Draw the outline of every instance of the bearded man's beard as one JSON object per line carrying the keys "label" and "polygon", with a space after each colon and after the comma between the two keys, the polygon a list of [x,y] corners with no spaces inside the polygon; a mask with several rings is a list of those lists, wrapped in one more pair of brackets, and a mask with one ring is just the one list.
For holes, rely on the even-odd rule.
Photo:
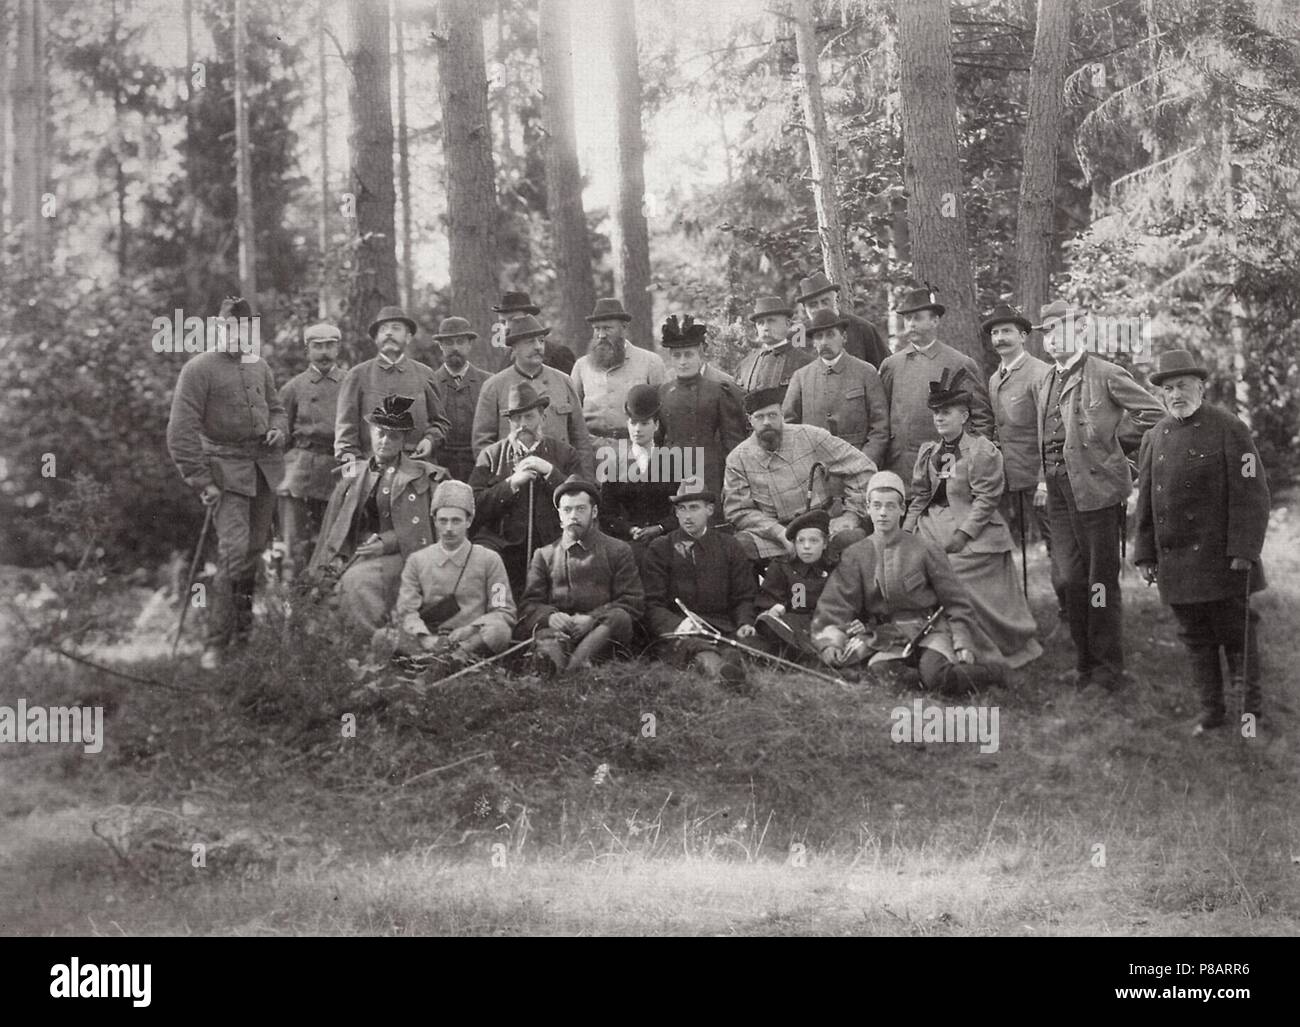
{"label": "bearded man's beard", "polygon": [[768,451],[774,451],[778,449],[780,445],[782,437],[782,429],[773,427],[761,429],[757,432],[757,438],[761,446]]}
{"label": "bearded man's beard", "polygon": [[617,342],[608,341],[596,343],[591,350],[594,362],[600,369],[608,369],[622,362],[625,350],[625,342],[621,340]]}
{"label": "bearded man's beard", "polygon": [[457,352],[447,352],[444,357],[444,362],[449,370],[453,372],[459,372],[467,368],[468,362],[465,356]]}

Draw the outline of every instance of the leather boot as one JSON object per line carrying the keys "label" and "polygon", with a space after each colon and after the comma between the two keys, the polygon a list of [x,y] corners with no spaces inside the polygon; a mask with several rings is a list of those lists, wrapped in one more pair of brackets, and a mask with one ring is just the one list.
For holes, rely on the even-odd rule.
{"label": "leather boot", "polygon": [[235,620],[235,627],[234,631],[236,640],[242,642],[246,640],[251,631],[253,622],[253,604],[256,585],[256,574],[236,580],[233,584],[233,600]]}
{"label": "leather boot", "polygon": [[1199,730],[1206,730],[1224,725],[1226,717],[1218,646],[1188,646],[1193,680],[1198,690],[1201,707]]}
{"label": "leather boot", "polygon": [[606,654],[610,647],[610,630],[607,624],[599,624],[579,640],[569,660],[568,669],[573,670],[584,668]]}

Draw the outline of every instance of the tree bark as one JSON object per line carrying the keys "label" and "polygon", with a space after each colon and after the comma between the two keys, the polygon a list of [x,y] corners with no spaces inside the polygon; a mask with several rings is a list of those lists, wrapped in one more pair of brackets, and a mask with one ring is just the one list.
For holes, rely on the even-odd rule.
{"label": "tree bark", "polygon": [[402,19],[401,0],[393,0],[392,10],[397,78],[399,183],[402,212],[402,302],[408,308],[412,306],[414,296],[413,276],[411,199],[409,149],[407,115],[406,73]]}
{"label": "tree bark", "polygon": [[641,82],[639,73],[634,0],[612,0],[609,7],[612,19],[612,41],[610,59],[615,71],[617,123],[616,156],[618,168],[617,209],[612,236],[615,285],[632,320],[629,326],[629,339],[646,348],[653,348],[653,306],[650,294],[650,266],[648,228],[645,215],[644,144],[641,121]]}
{"label": "tree bark", "polygon": [[795,23],[796,44],[800,67],[798,79],[819,233],[825,273],[840,289],[841,310],[853,311],[852,290],[848,275],[835,174],[834,150],[829,141],[821,89],[816,31],[809,0],[794,0],[792,6]]}
{"label": "tree bark", "polygon": [[320,260],[318,287],[318,317],[323,320],[329,316],[330,306],[329,273],[328,269],[330,196],[329,191],[329,105],[325,39],[327,22],[327,0],[318,0],[317,55],[320,96],[319,109],[319,142],[320,164],[318,226],[318,245]]}
{"label": "tree bark", "polygon": [[480,334],[474,344],[472,360],[480,366],[494,371],[504,365],[508,351],[492,347],[487,317],[497,291],[496,236],[497,209],[480,5],[474,0],[446,0],[438,6],[441,23],[434,36],[439,52],[439,89],[447,170],[447,210],[451,276],[451,313],[467,318]]}
{"label": "tree bark", "polygon": [[[199,199],[196,155],[198,151],[196,99],[193,78],[195,61],[192,0],[184,0],[182,13],[184,23],[186,56],[183,75],[185,90],[185,156],[187,193],[185,201],[189,217],[189,236],[185,265],[186,287],[186,303],[197,311],[204,300],[204,283],[203,206]],[[207,316],[211,311],[202,310],[201,316]]]}
{"label": "tree bark", "polygon": [[908,196],[908,217],[914,276],[918,284],[932,283],[947,311],[941,333],[942,340],[984,365],[986,353],[976,307],[963,198],[964,186],[958,150],[955,85],[948,0],[898,0],[901,117],[904,149],[904,181]]}
{"label": "tree bark", "polygon": [[586,219],[582,198],[582,184],[576,146],[572,76],[571,6],[569,0],[541,0],[539,8],[539,57],[541,74],[544,154],[548,207],[555,247],[555,259],[561,306],[559,321],[563,342],[580,355],[586,351],[589,331],[585,318],[595,306],[595,292]]}
{"label": "tree bark", "polygon": [[251,160],[248,115],[246,55],[247,45],[247,0],[235,0],[234,60],[235,70],[237,231],[238,241],[240,286],[242,295],[252,305],[254,312],[258,312],[257,293],[255,227],[251,178]]}
{"label": "tree bark", "polygon": [[[1055,189],[1073,0],[1039,0],[1034,50],[1030,68],[1028,112],[1024,141],[1016,242],[1018,297],[1023,312],[1034,323],[1048,296],[1054,232]],[[1031,332],[1029,347],[1036,356],[1043,357],[1041,336]]]}
{"label": "tree bark", "polygon": [[13,228],[21,237],[21,252],[25,261],[34,266],[44,262],[48,255],[48,227],[42,215],[42,196],[45,184],[46,132],[44,88],[44,6],[41,0],[19,0],[17,7],[15,64],[12,97],[13,136],[13,177],[11,207]]}
{"label": "tree bark", "polygon": [[349,43],[350,179],[358,237],[353,281],[349,303],[349,317],[355,330],[361,331],[384,305],[396,305],[399,301],[395,249],[393,130],[389,49],[389,21],[387,8],[368,0],[348,0]]}

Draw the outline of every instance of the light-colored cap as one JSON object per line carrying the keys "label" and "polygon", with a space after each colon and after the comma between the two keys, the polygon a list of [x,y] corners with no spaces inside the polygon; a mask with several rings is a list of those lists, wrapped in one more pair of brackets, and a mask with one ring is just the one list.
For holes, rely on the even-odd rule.
{"label": "light-colored cap", "polygon": [[430,509],[435,512],[440,509],[450,507],[463,509],[472,520],[475,513],[475,504],[473,491],[469,485],[453,478],[439,482],[434,491]]}
{"label": "light-colored cap", "polygon": [[878,471],[869,480],[867,488],[868,496],[871,492],[881,489],[888,489],[896,491],[902,499],[906,500],[907,493],[904,483],[900,476],[890,471]]}
{"label": "light-colored cap", "polygon": [[308,326],[304,331],[304,343],[319,342],[341,341],[341,332],[337,326],[325,322],[321,322]]}

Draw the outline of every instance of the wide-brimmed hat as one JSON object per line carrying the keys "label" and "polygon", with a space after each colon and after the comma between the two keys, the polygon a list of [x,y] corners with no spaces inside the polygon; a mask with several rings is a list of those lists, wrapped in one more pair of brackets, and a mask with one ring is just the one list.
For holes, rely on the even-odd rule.
{"label": "wide-brimmed hat", "polygon": [[793,316],[793,309],[777,296],[761,296],[756,298],[754,310],[748,319],[753,323],[766,316],[779,315],[789,318]]}
{"label": "wide-brimmed hat", "polygon": [[827,309],[817,310],[805,327],[805,337],[811,340],[816,336],[831,330],[844,328],[849,322],[844,316],[838,315]]}
{"label": "wide-brimmed hat", "polygon": [[882,489],[890,489],[897,492],[905,502],[907,495],[906,488],[901,477],[892,471],[878,471],[869,478],[866,490],[868,496],[874,491]]}
{"label": "wide-brimmed hat", "polygon": [[753,391],[747,394],[744,400],[744,409],[746,414],[752,414],[759,410],[769,406],[782,404],[787,390],[786,386],[777,385]]}
{"label": "wide-brimmed hat", "polygon": [[336,326],[323,321],[309,326],[304,329],[303,338],[304,344],[315,342],[341,342],[341,330]]}
{"label": "wide-brimmed hat", "polygon": [[477,333],[473,331],[468,320],[458,316],[450,316],[440,322],[439,331],[433,335],[433,339],[438,340],[464,337],[468,337],[472,340],[478,338]]}
{"label": "wide-brimmed hat", "polygon": [[661,401],[658,386],[643,383],[631,387],[628,391],[625,402],[625,412],[630,419],[638,421],[644,421],[659,417],[661,408]]}
{"label": "wide-brimmed hat", "polygon": [[251,306],[248,300],[237,296],[225,296],[219,307],[218,316],[224,318],[252,318]]}
{"label": "wide-brimmed hat", "polygon": [[671,349],[700,346],[706,342],[707,326],[703,323],[696,323],[692,315],[686,314],[679,320],[677,315],[670,316],[661,327],[661,342],[664,348]]}
{"label": "wide-brimmed hat", "polygon": [[1047,320],[1051,318],[1062,319],[1078,315],[1079,309],[1059,299],[1040,306],[1040,313],[1039,324],[1032,327],[1039,330],[1043,329]]}
{"label": "wide-brimmed hat", "polygon": [[984,333],[991,333],[992,328],[999,324],[1008,323],[1014,324],[1026,332],[1032,331],[1033,324],[1011,305],[1004,303],[997,305],[994,309],[982,322],[981,328]]}
{"label": "wide-brimmed hat", "polygon": [[496,305],[491,308],[494,312],[504,314],[519,313],[535,315],[540,313],[540,307],[532,303],[530,296],[525,292],[504,292],[500,304]]}
{"label": "wide-brimmed hat", "polygon": [[431,512],[450,507],[464,510],[468,517],[472,519],[475,513],[475,504],[473,490],[467,483],[454,479],[448,479],[439,483],[435,488],[430,507]]}
{"label": "wide-brimmed hat", "polygon": [[1199,364],[1191,352],[1184,349],[1175,349],[1159,353],[1156,371],[1148,376],[1149,383],[1157,386],[1167,379],[1182,375],[1195,375],[1203,381],[1207,380],[1209,373],[1207,369]]}
{"label": "wide-brimmed hat", "polygon": [[943,305],[937,302],[936,293],[931,287],[909,290],[904,296],[896,311],[900,316],[925,310],[934,310],[940,317],[947,311]]}
{"label": "wide-brimmed hat", "polygon": [[544,410],[549,406],[550,396],[539,394],[535,388],[529,383],[521,383],[511,387],[508,393],[507,402],[506,416],[514,416],[534,408]]}
{"label": "wide-brimmed hat", "polygon": [[396,395],[389,395],[364,419],[373,426],[396,431],[410,431],[415,429],[414,418],[410,411],[414,398]]}
{"label": "wide-brimmed hat", "polygon": [[802,303],[830,291],[841,292],[841,287],[831,281],[823,271],[818,271],[800,281],[799,294],[796,301]]}
{"label": "wide-brimmed hat", "polygon": [[967,376],[966,368],[960,367],[953,372],[946,368],[942,372],[939,380],[930,382],[926,403],[931,410],[940,410],[955,405],[963,404],[969,407],[971,400],[970,392],[958,387]]}
{"label": "wide-brimmed hat", "polygon": [[598,503],[600,493],[597,486],[583,479],[578,475],[574,474],[567,477],[553,492],[553,505],[558,509],[559,501],[563,496],[580,492],[585,492],[591,496],[593,503]]}
{"label": "wide-brimmed hat", "polygon": [[598,299],[592,313],[585,318],[588,323],[610,320],[615,320],[629,322],[633,319],[624,309],[621,301],[617,298],[610,297]]}
{"label": "wide-brimmed hat", "polygon": [[815,509],[800,515],[790,522],[785,531],[786,540],[794,541],[800,531],[813,528],[818,529],[828,538],[830,533],[830,515],[828,511],[821,509]]}
{"label": "wide-brimmed hat", "polygon": [[382,324],[388,321],[399,321],[405,324],[412,335],[418,333],[418,327],[415,321],[407,315],[401,307],[395,306],[386,306],[381,309],[376,317],[370,324],[368,328],[368,333],[372,339],[376,338],[378,329]]}
{"label": "wide-brimmed hat", "polygon": [[717,494],[704,487],[697,481],[685,481],[680,484],[676,493],[669,498],[670,503],[674,506],[690,501],[700,501],[717,505]]}
{"label": "wide-brimmed hat", "polygon": [[543,325],[534,315],[527,315],[511,320],[505,339],[508,345],[536,337],[548,335],[552,329]]}

